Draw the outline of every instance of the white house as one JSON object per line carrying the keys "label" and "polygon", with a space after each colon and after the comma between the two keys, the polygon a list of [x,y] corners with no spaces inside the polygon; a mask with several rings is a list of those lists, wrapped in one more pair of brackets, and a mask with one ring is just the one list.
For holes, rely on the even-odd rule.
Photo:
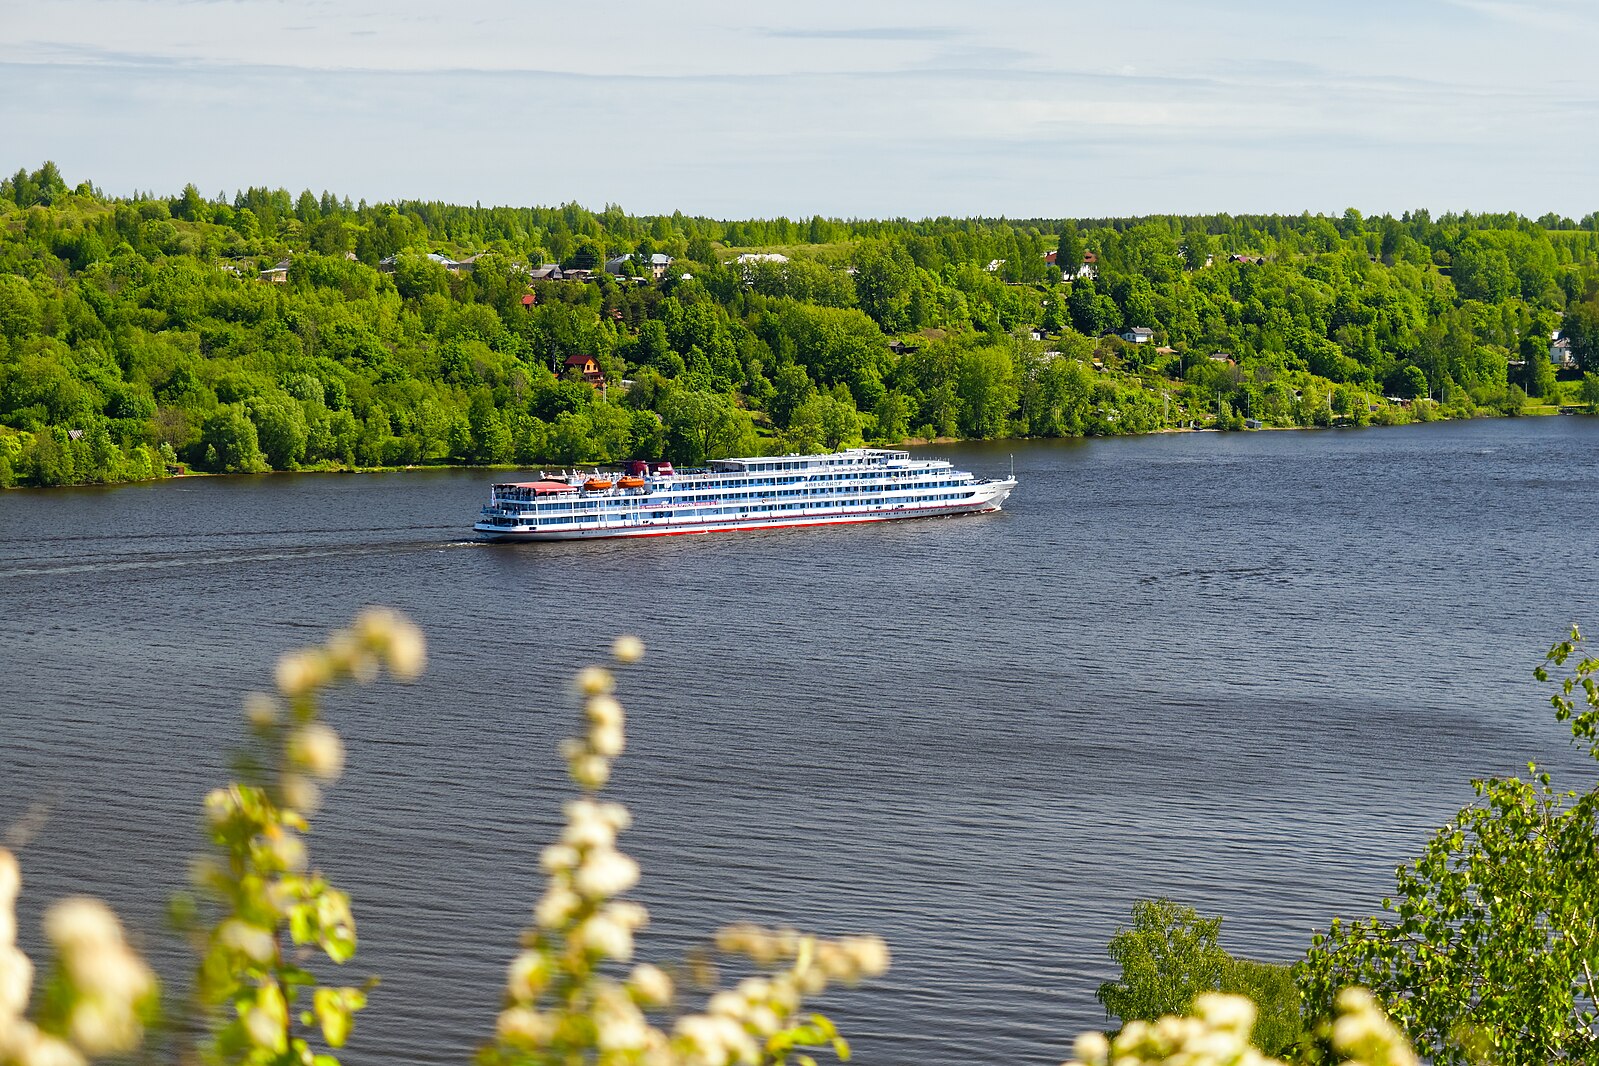
{"label": "white house", "polygon": [[1069,282],[1078,279],[1087,278],[1092,279],[1097,277],[1097,256],[1092,251],[1084,252],[1083,261],[1074,271],[1068,267],[1062,269],[1062,281]]}
{"label": "white house", "polygon": [[1567,368],[1576,366],[1576,360],[1569,340],[1556,333],[1552,337],[1549,355],[1551,363],[1556,367]]}
{"label": "white house", "polygon": [[1134,327],[1118,335],[1122,340],[1128,343],[1139,344],[1149,343],[1154,337],[1154,331],[1145,327]]}
{"label": "white house", "polygon": [[[654,280],[659,281],[665,276],[667,270],[674,261],[673,258],[662,253],[655,253],[651,255],[650,274]],[[617,275],[625,274],[627,265],[636,258],[635,253],[627,253],[606,261],[604,268],[606,272]]]}
{"label": "white house", "polygon": [[[474,255],[458,262],[437,252],[427,252],[424,258],[443,267],[451,273],[459,274],[473,271],[478,256]],[[378,268],[381,273],[393,273],[396,267],[399,254],[386,257],[379,261]]]}

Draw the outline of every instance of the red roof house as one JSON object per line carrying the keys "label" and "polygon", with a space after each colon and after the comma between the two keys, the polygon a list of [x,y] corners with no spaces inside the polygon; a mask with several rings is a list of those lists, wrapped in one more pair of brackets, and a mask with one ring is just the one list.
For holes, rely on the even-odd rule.
{"label": "red roof house", "polygon": [[570,370],[575,369],[580,373],[584,381],[597,387],[602,386],[605,382],[604,376],[597,365],[592,356],[575,354],[567,357],[565,361],[566,367]]}

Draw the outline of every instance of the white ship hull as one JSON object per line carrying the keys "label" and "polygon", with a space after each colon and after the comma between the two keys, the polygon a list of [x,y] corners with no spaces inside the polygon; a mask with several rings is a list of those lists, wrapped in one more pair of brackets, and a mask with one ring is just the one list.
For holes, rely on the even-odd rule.
{"label": "white ship hull", "polygon": [[656,536],[841,524],[982,513],[999,510],[1016,484],[1014,479],[979,479],[943,460],[914,458],[906,451],[857,448],[824,455],[790,455],[713,460],[706,469],[678,472],[665,463],[628,462],[624,474],[582,473],[543,474],[538,481],[496,483],[473,531],[494,541],[547,541]]}
{"label": "white ship hull", "polygon": [[946,517],[999,511],[1016,482],[1006,481],[981,486],[987,491],[958,504],[931,507],[908,504],[854,511],[778,517],[758,516],[710,521],[690,519],[614,519],[586,527],[552,530],[504,528],[481,523],[475,525],[474,530],[490,541],[552,541],[630,537],[651,537],[748,530],[765,530],[806,526],[834,525],[918,518]]}

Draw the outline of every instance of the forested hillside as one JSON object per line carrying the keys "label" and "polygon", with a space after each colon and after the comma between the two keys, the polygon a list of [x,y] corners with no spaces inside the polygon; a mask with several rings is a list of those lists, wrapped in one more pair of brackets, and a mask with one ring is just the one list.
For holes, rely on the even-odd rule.
{"label": "forested hillside", "polygon": [[[355,203],[331,194],[252,188],[236,194],[108,197],[47,165],[0,182],[0,485],[139,480],[180,470],[237,471],[442,463],[591,463],[636,456],[692,463],[721,454],[818,450],[866,440],[1131,433],[1178,426],[1285,426],[1517,413],[1526,403],[1599,401],[1599,214],[1573,220],[1511,216],[1224,216],[1089,220],[718,220],[606,210]],[[1556,371],[1549,339],[1562,329],[1580,368]],[[554,281],[544,263],[578,272]],[[613,277],[604,262],[632,254]]]}

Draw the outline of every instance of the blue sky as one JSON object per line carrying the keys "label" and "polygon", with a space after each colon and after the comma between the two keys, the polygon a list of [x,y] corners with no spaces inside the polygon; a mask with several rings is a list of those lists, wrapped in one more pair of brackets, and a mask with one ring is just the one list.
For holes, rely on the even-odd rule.
{"label": "blue sky", "polygon": [[331,190],[369,200],[415,197],[469,203],[618,203],[637,214],[672,211],[733,217],[992,215],[1060,217],[1183,212],[1500,210],[1582,216],[1599,206],[1599,5],[1590,0],[1216,0],[813,2],[789,5],[699,0],[458,0],[0,0],[0,142],[5,170],[54,158],[72,182],[88,177],[112,193],[177,190],[192,179],[208,194],[252,184]]}

